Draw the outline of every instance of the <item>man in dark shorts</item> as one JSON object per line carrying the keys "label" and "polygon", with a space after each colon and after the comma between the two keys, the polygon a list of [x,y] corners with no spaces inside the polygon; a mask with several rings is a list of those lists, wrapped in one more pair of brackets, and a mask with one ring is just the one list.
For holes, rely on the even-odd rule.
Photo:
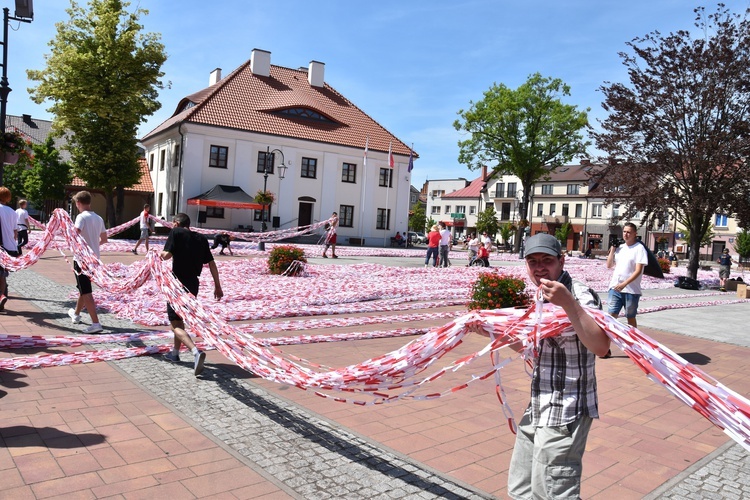
{"label": "man in dark shorts", "polygon": [[233,238],[226,232],[217,234],[214,238],[214,243],[210,250],[212,250],[221,245],[220,255],[224,255],[224,250],[227,249],[230,255],[233,255],[233,252],[230,246],[230,242]]}
{"label": "man in dark shorts", "polygon": [[[160,257],[164,260],[173,259],[173,272],[175,276],[188,290],[192,295],[197,296],[199,287],[199,278],[204,264],[208,264],[214,283],[214,297],[218,300],[222,299],[223,294],[216,265],[209,247],[206,237],[189,229],[190,219],[185,213],[177,213],[174,218],[175,225],[170,232]],[[199,351],[186,330],[183,321],[168,302],[167,307],[168,316],[174,336],[174,346],[172,351],[163,356],[170,362],[180,362],[179,352],[183,343],[194,355],[194,372],[197,377],[203,371],[205,359],[205,352]]]}
{"label": "man in dark shorts", "polygon": [[[89,246],[96,258],[100,258],[100,246],[108,241],[106,229],[103,219],[91,210],[92,195],[87,191],[80,191],[72,197],[79,212],[75,220],[75,228]],[[68,310],[68,314],[74,324],[79,324],[81,320],[81,312],[85,307],[91,318],[91,325],[82,331],[87,334],[99,333],[103,331],[96,310],[96,304],[92,292],[92,287],[90,277],[82,272],[79,262],[74,259],[74,268],[76,280],[76,285],[79,291],[79,296],[76,303],[76,307]]]}

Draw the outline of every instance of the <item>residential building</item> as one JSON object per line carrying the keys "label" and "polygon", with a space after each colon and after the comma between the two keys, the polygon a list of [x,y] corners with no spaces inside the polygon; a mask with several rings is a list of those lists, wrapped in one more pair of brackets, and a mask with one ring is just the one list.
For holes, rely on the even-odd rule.
{"label": "residential building", "polygon": [[[65,200],[46,200],[43,206],[31,207],[30,213],[45,222],[55,208],[64,208],[70,215],[75,215],[75,205],[72,201],[72,197],[77,191],[88,190],[92,193],[92,210],[98,213],[104,217],[106,213],[106,200],[105,195],[101,190],[89,188],[80,178],[74,177],[70,185],[65,187]],[[139,165],[141,173],[140,181],[135,185],[125,189],[125,197],[122,217],[123,221],[132,220],[141,212],[145,203],[151,203],[153,187],[145,158],[139,158]],[[46,142],[52,130],[52,122],[48,120],[36,119],[26,113],[21,116],[7,115],[6,120],[6,130],[18,132],[33,144],[40,145]],[[53,138],[53,144],[58,151],[63,162],[71,162],[71,156],[67,148],[67,136]]]}
{"label": "residential building", "polygon": [[[324,81],[324,63],[311,61],[308,68],[292,69],[271,64],[271,52],[253,48],[250,59],[223,78],[219,67],[211,73],[208,87],[184,98],[170,118],[143,137],[155,192],[157,215],[165,216],[178,212],[186,212],[195,220],[216,228],[235,229],[241,225],[260,230],[264,218],[272,227],[287,228],[306,225],[329,218],[332,212],[338,212],[340,223],[338,235],[341,243],[386,245],[397,231],[404,233],[407,229],[411,193],[408,167],[410,148]],[[267,211],[190,205],[188,201],[217,185],[238,186],[252,197],[266,189],[276,198]],[[393,155],[393,168],[389,166],[388,150]]]}
{"label": "residential building", "polygon": [[[436,222],[443,222],[449,227],[453,228],[454,235],[457,230],[459,234],[463,233],[467,223],[466,219],[455,219],[450,216],[455,213],[456,206],[466,206],[466,202],[464,198],[451,198],[452,194],[463,191],[470,183],[464,178],[458,178],[456,179],[447,179],[429,180],[426,182],[427,188],[426,199],[427,203],[426,208],[426,217],[428,221],[431,219]],[[427,226],[426,231],[431,230]]]}

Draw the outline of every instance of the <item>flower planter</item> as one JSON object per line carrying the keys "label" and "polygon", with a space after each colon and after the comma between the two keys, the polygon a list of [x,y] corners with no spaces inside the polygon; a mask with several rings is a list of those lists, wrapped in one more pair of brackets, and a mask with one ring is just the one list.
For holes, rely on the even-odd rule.
{"label": "flower planter", "polygon": [[14,152],[4,152],[3,155],[3,163],[6,164],[15,164],[17,163],[19,158],[19,154]]}

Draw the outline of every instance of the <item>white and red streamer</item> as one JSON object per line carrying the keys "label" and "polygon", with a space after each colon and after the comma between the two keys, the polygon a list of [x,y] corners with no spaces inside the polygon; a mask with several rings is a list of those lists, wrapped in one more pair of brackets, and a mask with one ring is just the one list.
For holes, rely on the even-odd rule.
{"label": "white and red streamer", "polygon": [[[470,312],[430,330],[396,350],[349,366],[330,368],[283,352],[275,346],[285,344],[285,339],[260,339],[247,331],[272,331],[270,326],[247,325],[241,327],[230,325],[224,311],[205,306],[184,289],[155,251],[148,252],[146,259],[129,266],[103,266],[77,232],[65,211],[57,210],[32,248],[23,257],[13,258],[0,251],[0,265],[14,271],[31,267],[49,247],[71,250],[82,269],[100,287],[112,294],[132,293],[154,279],[158,293],[151,294],[149,302],[163,304],[165,297],[185,320],[190,330],[202,338],[207,347],[214,348],[242,367],[265,379],[294,386],[337,401],[362,405],[379,404],[407,399],[434,399],[451,394],[478,380],[496,376],[497,392],[512,428],[512,417],[505,403],[499,378],[500,369],[512,359],[500,359],[501,349],[519,340],[526,341],[530,348],[543,338],[559,335],[573,328],[561,308],[536,302],[526,311],[516,309]],[[750,401],[636,329],[623,324],[599,310],[588,311],[613,341],[646,374],[750,451]],[[0,371],[110,360],[167,351],[170,345],[165,345],[76,352],[43,356],[0,358]],[[129,336],[103,335],[83,337],[27,337],[8,335],[0,336],[0,348],[13,349],[33,347],[70,346],[101,342],[167,338],[166,332],[145,332]],[[440,367],[436,363],[460,344],[467,335],[476,331],[492,338],[483,348]],[[446,373],[463,369],[486,355],[490,365],[470,375],[458,386],[442,388],[437,384]],[[339,297],[335,304],[327,304],[323,286],[318,299],[319,314],[330,314],[330,307],[346,305]],[[273,312],[274,316],[256,314],[265,319],[299,308],[294,315],[304,315],[311,306],[299,303]],[[384,290],[374,290],[372,301],[391,298],[390,311],[403,299]],[[290,343],[322,341],[326,335],[286,339]],[[416,334],[422,330],[405,328],[395,334]],[[278,330],[293,329],[301,325],[289,322]],[[355,336],[344,334],[329,340],[349,340]],[[350,305],[361,301],[352,295]],[[442,300],[424,295],[423,300]],[[320,319],[320,328],[327,324]]]}

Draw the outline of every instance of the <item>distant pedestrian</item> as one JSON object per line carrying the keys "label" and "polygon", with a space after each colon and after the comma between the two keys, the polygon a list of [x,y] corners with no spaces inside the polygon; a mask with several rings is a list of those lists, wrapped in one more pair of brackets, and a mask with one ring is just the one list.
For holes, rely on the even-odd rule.
{"label": "distant pedestrian", "polygon": [[[72,197],[79,212],[75,220],[75,228],[89,246],[96,257],[100,258],[100,245],[108,241],[105,224],[102,218],[91,210],[91,194],[87,191],[80,191]],[[74,324],[79,324],[81,320],[81,312],[85,307],[91,318],[91,325],[82,332],[89,334],[103,332],[96,310],[96,304],[92,292],[90,277],[83,273],[78,261],[74,259],[74,269],[79,296],[76,303],[76,307],[68,310],[68,314]]]}
{"label": "distant pedestrian", "polygon": [[427,236],[428,242],[428,246],[425,261],[425,267],[428,267],[430,258],[433,260],[432,266],[437,268],[438,260],[438,255],[441,238],[437,225],[433,225],[430,231]]}
{"label": "distant pedestrian", "polygon": [[477,234],[472,234],[468,242],[469,261],[468,266],[471,266],[477,256],[477,252],[480,246],[480,242],[476,235]]}
{"label": "distant pedestrian", "polygon": [[150,220],[150,204],[145,204],[142,211],[139,216],[139,220],[140,236],[136,243],[134,248],[132,249],[132,253],[136,255],[138,254],[137,250],[139,246],[142,242],[145,242],[146,253],[149,251]]}
{"label": "distant pedestrian", "polygon": [[337,230],[339,223],[339,219],[337,213],[333,212],[328,224],[328,228],[326,232],[325,239],[325,248],[323,254],[323,258],[328,258],[327,253],[329,246],[332,247],[332,258],[338,258],[335,252],[336,245],[337,241]]}
{"label": "distant pedestrian", "polygon": [[[163,251],[159,254],[162,260],[168,260],[173,259],[173,274],[192,295],[197,296],[199,289],[199,278],[204,264],[208,264],[210,272],[214,282],[214,298],[219,301],[223,296],[217,268],[206,237],[189,229],[190,223],[190,217],[183,213],[177,213],[174,218],[174,226],[170,231]],[[174,338],[173,350],[163,356],[169,362],[180,362],[179,354],[182,343],[191,351],[194,357],[194,373],[197,377],[204,370],[205,352],[199,350],[185,330],[184,322],[168,302],[167,312]]]}
{"label": "distant pedestrian", "polygon": [[17,217],[18,243],[17,242],[18,250],[18,256],[22,255],[22,247],[28,244],[28,221],[29,215],[27,209],[27,200],[22,199],[18,201],[18,207],[16,210]]}
{"label": "distant pedestrian", "polygon": [[[615,268],[609,284],[608,313],[616,318],[624,307],[628,325],[638,328],[636,317],[640,297],[642,293],[641,282],[643,271],[648,262],[648,255],[646,251],[646,247],[637,241],[637,226],[629,222],[624,224],[622,232],[624,241],[621,245],[612,245],[609,250],[606,265],[608,269]],[[610,353],[604,357],[610,357]]]}
{"label": "distant pedestrian", "polygon": [[233,255],[233,252],[230,246],[230,242],[233,238],[228,233],[225,232],[217,234],[214,238],[214,243],[211,248],[212,250],[221,245],[220,255],[224,255],[224,249],[228,250],[230,255]]}
{"label": "distant pedestrian", "polygon": [[450,264],[449,257],[449,252],[452,241],[451,234],[450,230],[446,226],[442,221],[439,225],[440,241],[439,249],[440,255],[440,260],[439,267],[447,268]]}
{"label": "distant pedestrian", "polygon": [[[16,213],[9,205],[11,197],[11,192],[8,188],[4,186],[0,188],[0,245],[11,257],[18,257],[17,230],[17,222],[18,218]],[[0,311],[4,310],[5,305],[7,301],[7,281],[8,271],[4,268],[0,266]]]}
{"label": "distant pedestrian", "polygon": [[734,262],[732,258],[729,254],[729,250],[726,248],[724,248],[721,255],[717,261],[720,266],[719,273],[720,291],[726,292],[726,287],[725,289],[726,281],[730,275],[730,271],[732,263]]}

